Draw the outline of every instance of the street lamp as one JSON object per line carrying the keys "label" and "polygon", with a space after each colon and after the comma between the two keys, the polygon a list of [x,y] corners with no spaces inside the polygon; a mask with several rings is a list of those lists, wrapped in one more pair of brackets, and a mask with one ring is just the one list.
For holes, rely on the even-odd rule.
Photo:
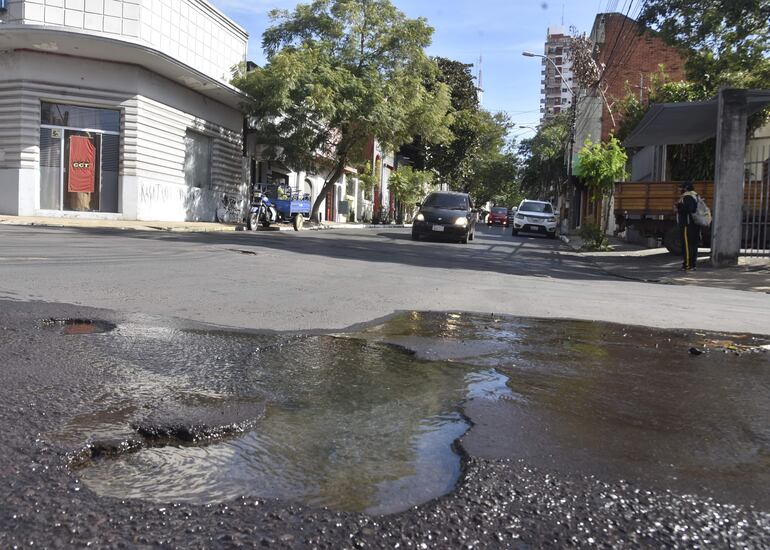
{"label": "street lamp", "polygon": [[544,59],[548,61],[553,67],[557,73],[560,77],[562,81],[567,87],[571,91],[573,91],[573,85],[567,81],[562,73],[558,67],[551,58],[545,55],[540,54],[536,54],[532,52],[527,51],[523,51],[522,55],[526,57],[539,57]]}

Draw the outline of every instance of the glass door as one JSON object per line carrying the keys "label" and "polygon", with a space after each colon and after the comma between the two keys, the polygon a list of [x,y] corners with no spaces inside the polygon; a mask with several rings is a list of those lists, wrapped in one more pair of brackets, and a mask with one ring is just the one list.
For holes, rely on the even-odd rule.
{"label": "glass door", "polygon": [[101,134],[84,131],[72,130],[64,130],[64,144],[63,203],[65,210],[76,211],[100,211],[100,185],[101,171],[100,166]]}

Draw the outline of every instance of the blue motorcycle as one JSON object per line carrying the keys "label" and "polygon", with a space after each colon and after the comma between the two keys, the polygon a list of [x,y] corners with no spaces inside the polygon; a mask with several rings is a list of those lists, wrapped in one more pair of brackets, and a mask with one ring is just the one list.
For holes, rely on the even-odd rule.
{"label": "blue motorcycle", "polygon": [[256,231],[259,224],[266,228],[272,223],[277,222],[278,214],[276,209],[265,194],[261,192],[255,192],[252,196],[249,212],[247,218],[247,226],[249,230]]}

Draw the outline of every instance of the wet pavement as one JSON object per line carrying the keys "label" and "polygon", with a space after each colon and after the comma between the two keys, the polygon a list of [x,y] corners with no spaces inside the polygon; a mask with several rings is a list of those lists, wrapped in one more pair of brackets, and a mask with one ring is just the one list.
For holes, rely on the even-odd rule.
{"label": "wet pavement", "polygon": [[250,546],[342,548],[477,548],[608,545],[760,547],[770,545],[770,422],[770,356],[765,339],[754,336],[656,330],[594,322],[542,320],[486,315],[408,312],[352,332],[332,334],[262,333],[224,330],[180,321],[125,315],[73,306],[2,301],[0,305],[0,360],[4,373],[0,418],[7,441],[0,454],[0,547],[165,544],[173,547]]}

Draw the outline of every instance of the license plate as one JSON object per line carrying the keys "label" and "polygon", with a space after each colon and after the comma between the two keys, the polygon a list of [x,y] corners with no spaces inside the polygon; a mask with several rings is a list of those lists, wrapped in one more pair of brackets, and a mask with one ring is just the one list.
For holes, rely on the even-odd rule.
{"label": "license plate", "polygon": [[433,231],[442,232],[445,230],[444,226],[440,225],[433,225],[432,228]]}
{"label": "license plate", "polygon": [[534,231],[540,231],[541,227],[539,226],[531,226],[531,229]]}

